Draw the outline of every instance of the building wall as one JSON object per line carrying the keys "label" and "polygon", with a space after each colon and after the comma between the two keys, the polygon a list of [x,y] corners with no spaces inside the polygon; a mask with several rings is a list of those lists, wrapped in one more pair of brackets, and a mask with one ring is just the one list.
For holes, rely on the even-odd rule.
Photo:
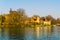
{"label": "building wall", "polygon": [[51,21],[44,21],[44,25],[51,25]]}
{"label": "building wall", "polygon": [[32,16],[31,18],[31,22],[38,23],[40,23],[40,17],[38,16]]}

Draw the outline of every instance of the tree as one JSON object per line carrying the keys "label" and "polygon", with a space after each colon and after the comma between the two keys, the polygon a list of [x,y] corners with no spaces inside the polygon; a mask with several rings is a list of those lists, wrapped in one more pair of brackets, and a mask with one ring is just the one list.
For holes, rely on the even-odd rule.
{"label": "tree", "polygon": [[2,23],[6,20],[5,19],[1,14],[0,16],[0,23]]}
{"label": "tree", "polygon": [[10,15],[9,13],[10,17],[9,19],[11,20],[8,22],[14,23],[12,24],[17,23],[15,24],[19,23],[21,25],[25,24],[25,22],[27,15],[26,17],[25,13],[23,9],[18,9],[20,10],[14,11],[10,10]]}
{"label": "tree", "polygon": [[58,19],[56,20],[59,25],[60,23],[60,18],[56,18]]}
{"label": "tree", "polygon": [[17,11],[19,15],[20,19],[20,23],[24,24],[24,22],[25,22],[27,17],[25,13],[25,10],[23,9],[18,9]]}
{"label": "tree", "polygon": [[49,22],[50,19],[51,21],[52,26],[54,24],[56,24],[56,19],[54,18],[50,15],[46,16],[46,18]]}
{"label": "tree", "polygon": [[51,15],[47,15],[49,16],[46,16],[46,18],[48,21],[54,19]]}

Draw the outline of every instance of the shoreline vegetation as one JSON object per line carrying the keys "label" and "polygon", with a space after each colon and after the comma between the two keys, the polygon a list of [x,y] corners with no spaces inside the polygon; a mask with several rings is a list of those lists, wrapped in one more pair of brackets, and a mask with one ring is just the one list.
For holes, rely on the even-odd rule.
{"label": "shoreline vegetation", "polygon": [[50,15],[42,17],[41,17],[37,15],[33,15],[32,17],[28,17],[25,13],[25,10],[23,9],[13,10],[11,8],[8,14],[4,14],[0,15],[0,27],[3,27],[8,26],[6,27],[10,26],[14,26],[25,27],[31,27],[32,25],[32,27],[37,25],[42,26],[60,26],[60,18],[54,19],[56,18],[54,18]]}

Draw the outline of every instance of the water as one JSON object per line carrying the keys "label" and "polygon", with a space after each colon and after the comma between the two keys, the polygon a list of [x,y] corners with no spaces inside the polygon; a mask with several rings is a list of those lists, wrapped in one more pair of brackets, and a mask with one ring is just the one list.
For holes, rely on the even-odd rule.
{"label": "water", "polygon": [[36,27],[30,27],[20,28],[16,27],[15,29],[15,27],[5,28],[0,28],[0,40],[60,40],[60,27],[58,26],[53,27],[49,26],[42,27],[40,26],[41,27],[38,26]]}

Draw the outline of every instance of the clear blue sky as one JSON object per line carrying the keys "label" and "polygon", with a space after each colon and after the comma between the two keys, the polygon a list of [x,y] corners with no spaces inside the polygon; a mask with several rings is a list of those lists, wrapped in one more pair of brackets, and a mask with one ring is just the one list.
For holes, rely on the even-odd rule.
{"label": "clear blue sky", "polygon": [[42,16],[51,15],[56,18],[59,17],[60,17],[60,0],[0,0],[0,12],[3,13],[8,13],[9,9],[12,8],[14,10],[21,8],[25,9],[26,13],[28,16],[37,15]]}

